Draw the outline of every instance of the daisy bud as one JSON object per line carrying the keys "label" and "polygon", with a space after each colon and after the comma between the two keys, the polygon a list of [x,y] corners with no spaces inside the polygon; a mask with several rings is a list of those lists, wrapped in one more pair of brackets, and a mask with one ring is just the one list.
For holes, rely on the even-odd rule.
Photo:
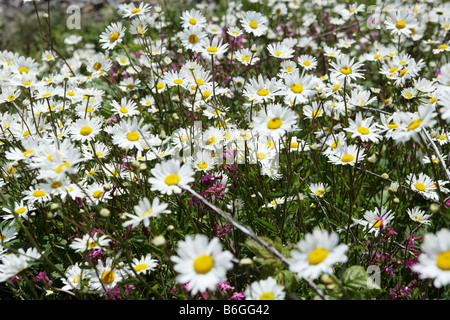
{"label": "daisy bud", "polygon": [[174,120],[178,120],[179,118],[178,114],[174,113],[172,116]]}
{"label": "daisy bud", "polygon": [[387,173],[383,173],[381,176],[381,178],[386,180],[389,179],[389,175]]}
{"label": "daisy bud", "polygon": [[377,161],[377,158],[375,154],[367,158],[368,162],[373,164],[374,163]]}
{"label": "daisy bud", "polygon": [[183,50],[182,49],[178,49],[177,52],[178,54],[182,54],[183,52]]}
{"label": "daisy bud", "polygon": [[430,211],[433,213],[439,212],[438,211],[440,207],[438,203],[432,203],[430,206]]}
{"label": "daisy bud", "polygon": [[24,106],[29,106],[30,104],[30,100],[28,99],[24,99],[22,103]]}
{"label": "daisy bud", "polygon": [[54,217],[53,213],[51,212],[47,212],[47,219],[53,219]]}
{"label": "daisy bud", "polygon": [[395,198],[394,197],[393,202],[397,204],[401,202],[400,201],[398,198]]}
{"label": "daisy bud", "polygon": [[162,236],[158,236],[153,239],[152,242],[155,246],[159,247],[165,245],[166,241],[164,237],[164,236],[160,235]]}
{"label": "daisy bud", "polygon": [[159,6],[155,6],[155,12],[159,14],[160,13],[163,11],[161,7]]}
{"label": "daisy bud", "polygon": [[392,182],[388,189],[390,191],[394,193],[397,192],[399,185],[397,182]]}
{"label": "daisy bud", "polygon": [[44,13],[43,16],[44,19],[48,19],[49,17],[50,16],[46,13]]}
{"label": "daisy bud", "polygon": [[127,220],[128,218],[126,214],[125,213],[121,213],[120,215],[120,219],[123,220]]}
{"label": "daisy bud", "polygon": [[111,212],[107,208],[103,208],[100,210],[100,214],[101,216],[106,218],[109,217]]}
{"label": "daisy bud", "polygon": [[330,284],[326,285],[326,288],[329,290],[333,290],[336,286],[336,284],[332,283],[334,284]]}
{"label": "daisy bud", "polygon": [[255,45],[252,45],[251,49],[249,50],[253,53],[256,53],[258,51]]}
{"label": "daisy bud", "polygon": [[142,164],[140,164],[139,169],[141,171],[145,171],[147,169],[147,165],[144,163]]}
{"label": "daisy bud", "polygon": [[167,228],[168,231],[170,231],[174,230],[174,226],[173,225],[169,225]]}
{"label": "daisy bud", "polygon": [[249,258],[244,258],[240,260],[239,265],[242,266],[249,266],[253,264],[253,260]]}
{"label": "daisy bud", "polygon": [[52,209],[50,210],[55,210],[59,208],[59,204],[57,203],[52,203],[50,207]]}
{"label": "daisy bud", "polygon": [[433,130],[430,134],[430,135],[432,138],[436,138],[438,136],[438,132],[434,131]]}
{"label": "daisy bud", "polygon": [[139,168],[141,163],[139,161],[135,160],[131,163],[132,167],[135,167],[133,168],[137,169]]}
{"label": "daisy bud", "polygon": [[327,274],[323,274],[320,278],[321,281],[325,284],[330,285],[328,284],[333,284],[334,282],[334,280]]}
{"label": "daisy bud", "polygon": [[169,58],[171,57],[165,57],[164,60],[165,63],[169,65],[171,62],[172,64],[172,59]]}
{"label": "daisy bud", "polygon": [[124,188],[125,187],[129,187],[131,185],[126,181],[124,182],[123,183]]}
{"label": "daisy bud", "polygon": [[318,148],[317,144],[315,142],[314,144],[310,145],[310,149],[316,151]]}
{"label": "daisy bud", "polygon": [[112,189],[112,187],[111,183],[105,183],[103,187],[105,191],[108,191]]}
{"label": "daisy bud", "polygon": [[159,137],[161,140],[165,140],[167,137],[166,132],[163,130],[162,130],[159,135]]}

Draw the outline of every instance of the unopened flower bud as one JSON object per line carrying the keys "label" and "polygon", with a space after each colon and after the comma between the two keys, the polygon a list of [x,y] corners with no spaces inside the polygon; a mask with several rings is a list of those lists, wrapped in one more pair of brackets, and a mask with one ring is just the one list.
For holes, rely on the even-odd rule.
{"label": "unopened flower bud", "polygon": [[239,263],[240,266],[249,266],[253,264],[253,260],[249,258],[244,258],[240,260]]}
{"label": "unopened flower bud", "polygon": [[152,241],[153,244],[158,247],[165,245],[166,241],[167,240],[163,237],[165,236],[160,235],[160,236],[155,237]]}
{"label": "unopened flower bud", "polygon": [[139,169],[141,171],[145,171],[147,169],[147,165],[145,163],[141,163],[143,164],[140,164]]}
{"label": "unopened flower bud", "polygon": [[394,197],[393,202],[397,204],[401,202],[400,201],[398,198],[395,198]]}
{"label": "unopened flower bud", "polygon": [[106,218],[109,217],[111,212],[107,208],[103,208],[100,210],[100,214],[101,216]]}
{"label": "unopened flower bud", "polygon": [[385,180],[389,179],[389,175],[387,173],[383,173],[381,176],[381,178]]}
{"label": "unopened flower bud", "polygon": [[367,161],[368,159],[368,163],[369,162],[373,164],[374,163],[377,161],[377,158],[375,154],[371,155],[373,156],[368,157]]}
{"label": "unopened flower bud", "polygon": [[430,211],[433,213],[439,212],[438,211],[440,207],[438,203],[432,203],[430,206]]}
{"label": "unopened flower bud", "polygon": [[159,6],[155,6],[155,8],[154,8],[156,13],[161,13],[163,11],[161,7]]}

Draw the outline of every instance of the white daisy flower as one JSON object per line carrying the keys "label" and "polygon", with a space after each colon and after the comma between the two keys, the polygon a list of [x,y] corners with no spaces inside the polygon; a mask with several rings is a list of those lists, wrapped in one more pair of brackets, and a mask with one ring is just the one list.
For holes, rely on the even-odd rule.
{"label": "white daisy flower", "polygon": [[450,230],[445,228],[440,230],[435,234],[428,233],[424,237],[421,247],[423,253],[418,256],[418,263],[412,266],[412,271],[419,273],[419,277],[422,279],[434,279],[433,283],[435,287],[439,288],[450,284]]}
{"label": "white daisy flower", "polygon": [[321,274],[326,273],[330,274],[334,272],[333,267],[336,263],[343,263],[347,261],[347,254],[348,246],[345,244],[339,244],[339,238],[337,234],[338,233],[315,229],[311,234],[307,234],[304,239],[299,241],[297,244],[297,249],[291,251],[291,257],[289,260],[289,270],[295,273],[301,278],[305,278],[313,280],[318,278]]}
{"label": "white daisy flower", "polygon": [[153,177],[150,177],[148,181],[151,185],[151,191],[158,191],[164,194],[170,195],[173,193],[179,193],[182,191],[182,187],[187,185],[195,180],[193,177],[194,172],[189,164],[185,164],[181,165],[179,161],[172,159],[156,164],[155,166],[151,171]]}
{"label": "white daisy flower", "polygon": [[244,295],[246,300],[284,300],[286,295],[283,286],[279,285],[275,278],[269,277],[266,279],[252,282],[245,290]]}
{"label": "white daisy flower", "polygon": [[205,292],[206,290],[215,291],[217,287],[217,283],[225,281],[227,271],[234,267],[232,262],[233,256],[229,251],[223,251],[218,238],[214,238],[210,241],[204,234],[198,234],[193,237],[186,236],[185,240],[179,242],[176,256],[172,256],[171,259],[175,264],[174,269],[178,274],[176,278],[177,283],[183,284],[187,284],[187,289],[193,295],[200,292]]}

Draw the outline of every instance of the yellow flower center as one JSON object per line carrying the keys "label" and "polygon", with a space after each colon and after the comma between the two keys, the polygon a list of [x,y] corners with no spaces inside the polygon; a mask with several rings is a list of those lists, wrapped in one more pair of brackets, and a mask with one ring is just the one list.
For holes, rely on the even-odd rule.
{"label": "yellow flower center", "polygon": [[93,67],[94,70],[97,71],[102,67],[102,64],[98,62],[96,62]]}
{"label": "yellow flower center", "polygon": [[32,195],[35,197],[42,197],[46,195],[46,192],[42,190],[38,190],[34,191]]}
{"label": "yellow flower center", "polygon": [[212,137],[210,138],[206,141],[207,146],[208,145],[215,143],[217,140],[217,138],[213,137]]}
{"label": "yellow flower center", "polygon": [[93,197],[97,199],[101,198],[103,196],[103,192],[101,190],[97,190],[93,193]]}
{"label": "yellow flower center", "polygon": [[278,118],[272,118],[274,119],[270,119],[267,123],[267,128],[270,129],[274,130],[280,128],[283,122],[282,119]]}
{"label": "yellow flower center", "polygon": [[27,74],[29,73],[29,69],[26,67],[22,67],[19,69],[19,73],[21,74],[25,73]]}
{"label": "yellow flower center", "polygon": [[109,284],[113,282],[115,278],[115,276],[114,272],[108,270],[103,272],[101,277],[101,281],[106,284]]}
{"label": "yellow flower center", "polygon": [[316,193],[314,194],[318,195],[322,195],[326,192],[323,190],[318,190],[314,192]]}
{"label": "yellow flower center", "polygon": [[405,21],[401,20],[400,20],[395,23],[395,27],[398,29],[402,29],[406,27],[406,25]]}
{"label": "yellow flower center", "polygon": [[202,94],[202,99],[204,100],[208,98],[211,94],[211,92],[209,91],[204,91]]}
{"label": "yellow flower center", "polygon": [[128,109],[127,109],[123,107],[121,107],[120,110],[120,112],[124,113],[128,113]]}
{"label": "yellow flower center", "polygon": [[208,167],[207,163],[203,162],[202,162],[197,165],[199,169],[206,169]]}
{"label": "yellow flower center", "polygon": [[87,126],[85,126],[81,128],[80,133],[81,135],[86,136],[87,136],[93,132],[91,131],[93,131],[91,127]]}
{"label": "yellow flower center", "polygon": [[285,68],[287,70],[285,71],[292,72],[293,70],[293,68],[289,66]]}
{"label": "yellow flower center", "polygon": [[443,44],[439,46],[438,49],[446,49],[449,47],[447,45]]}
{"label": "yellow flower center", "polygon": [[274,294],[270,292],[266,292],[260,295],[259,300],[274,300],[275,298]]}
{"label": "yellow flower center", "polygon": [[279,51],[275,52],[274,55],[278,57],[279,56],[283,53]]}
{"label": "yellow flower center", "polygon": [[20,214],[24,214],[22,213],[26,212],[26,208],[22,207],[20,209],[19,207],[16,211],[15,209],[15,213]]}
{"label": "yellow flower center", "polygon": [[175,79],[173,82],[178,85],[183,83],[183,80],[181,79]]}
{"label": "yellow flower center", "polygon": [[381,54],[377,54],[372,58],[377,59],[379,59],[382,55]]}
{"label": "yellow flower center", "polygon": [[399,73],[399,77],[402,77],[407,73],[408,69],[404,69]]}
{"label": "yellow flower center", "polygon": [[381,225],[381,220],[378,220],[378,219],[374,221],[373,224],[374,229],[375,228],[379,228]]}
{"label": "yellow flower center", "polygon": [[444,135],[439,135],[438,138],[440,140],[446,140],[446,136]]}
{"label": "yellow flower center", "polygon": [[204,274],[208,273],[214,266],[214,259],[209,255],[201,255],[194,260],[194,264],[193,265],[194,269],[197,273]]}
{"label": "yellow flower center", "polygon": [[7,99],[10,101],[12,101],[16,98],[15,97],[11,95],[11,97],[10,95]]}
{"label": "yellow flower center", "polygon": [[249,25],[252,29],[256,29],[258,27],[258,23],[255,21],[251,21],[250,20]]}
{"label": "yellow flower center", "polygon": [[439,254],[437,257],[436,263],[439,269],[447,271],[450,270],[450,251],[448,250],[449,251],[445,251]]}
{"label": "yellow flower center", "polygon": [[260,96],[267,96],[270,92],[266,89],[261,89],[259,90],[258,90],[257,94]]}
{"label": "yellow flower center", "polygon": [[141,9],[139,8],[135,8],[137,9],[134,9],[130,12],[133,14],[135,14],[141,12]]}
{"label": "yellow flower center", "polygon": [[352,72],[351,68],[347,67],[343,67],[340,69],[341,73],[342,73],[346,75],[351,74]]}
{"label": "yellow flower center", "polygon": [[345,163],[347,163],[353,161],[355,159],[353,155],[349,154],[345,154],[347,155],[342,156],[341,161]]}
{"label": "yellow flower center", "polygon": [[311,117],[313,117],[313,118],[317,116],[320,116],[321,112],[320,110],[316,110],[311,113]]}
{"label": "yellow flower center", "polygon": [[195,25],[197,24],[197,20],[194,18],[190,18],[189,21],[190,24]]}
{"label": "yellow flower center", "polygon": [[126,136],[129,141],[137,141],[140,137],[139,133],[133,131],[133,132],[128,133],[127,136]]}
{"label": "yellow flower center", "polygon": [[357,131],[362,134],[366,135],[370,133],[369,129],[365,127],[363,127],[361,126],[357,128]]}
{"label": "yellow flower center", "polygon": [[208,47],[206,50],[207,52],[212,53],[216,53],[218,51],[217,47],[210,46],[212,47]]}
{"label": "yellow flower center", "polygon": [[58,166],[55,170],[56,174],[57,173],[63,172],[61,171],[65,168],[63,167],[67,168],[71,165],[69,164],[71,163],[65,162],[64,163]]}
{"label": "yellow flower center", "polygon": [[394,129],[398,128],[398,125],[396,124],[390,124],[389,123],[388,128],[393,129]]}
{"label": "yellow flower center", "polygon": [[337,84],[334,86],[333,85],[332,91],[333,93],[340,89],[341,85]]}
{"label": "yellow flower center", "polygon": [[163,84],[165,83],[158,83],[156,86],[156,88],[160,90],[163,89],[165,85]]}
{"label": "yellow flower center", "polygon": [[329,253],[330,252],[326,249],[322,248],[316,248],[309,254],[308,259],[309,263],[312,265],[316,265],[320,263],[324,260],[325,260]]}
{"label": "yellow flower center", "polygon": [[423,121],[422,119],[419,119],[415,120],[409,124],[407,128],[409,132],[410,131],[413,130],[419,127]]}
{"label": "yellow flower center", "polygon": [[139,217],[143,217],[147,215],[151,215],[153,212],[153,210],[149,210],[145,212],[140,215]]}
{"label": "yellow flower center", "polygon": [[312,64],[308,61],[304,61],[303,64],[303,65],[308,67],[309,66]]}
{"label": "yellow flower center", "polygon": [[146,264],[139,264],[134,267],[134,268],[136,272],[138,272],[144,270],[148,268],[148,265]]}
{"label": "yellow flower center", "polygon": [[110,38],[110,42],[115,42],[119,37],[119,33],[115,32],[111,34],[109,40]]}
{"label": "yellow flower center", "polygon": [[178,185],[181,179],[180,179],[179,175],[175,174],[171,174],[166,177],[164,181],[167,185],[171,186],[174,185]]}
{"label": "yellow flower center", "polygon": [[51,188],[55,189],[60,187],[62,184],[61,182],[57,181],[56,181],[51,184]]}
{"label": "yellow flower center", "polygon": [[291,142],[290,145],[291,148],[298,148],[299,146],[300,145],[296,142]]}
{"label": "yellow flower center", "polygon": [[303,91],[303,86],[299,84],[294,84],[290,86],[290,90],[295,93],[302,93]]}
{"label": "yellow flower center", "polygon": [[195,35],[193,34],[189,36],[188,41],[193,44],[194,44],[198,42],[198,37]]}
{"label": "yellow flower center", "polygon": [[417,182],[419,183],[415,183],[415,185],[414,185],[417,190],[422,191],[422,192],[426,190],[426,186],[424,184]]}
{"label": "yellow flower center", "polygon": [[262,152],[258,152],[260,153],[257,153],[257,158],[260,160],[262,160],[266,158],[266,154]]}
{"label": "yellow flower center", "polygon": [[34,150],[28,150],[24,152],[23,153],[23,154],[25,157],[32,153]]}

